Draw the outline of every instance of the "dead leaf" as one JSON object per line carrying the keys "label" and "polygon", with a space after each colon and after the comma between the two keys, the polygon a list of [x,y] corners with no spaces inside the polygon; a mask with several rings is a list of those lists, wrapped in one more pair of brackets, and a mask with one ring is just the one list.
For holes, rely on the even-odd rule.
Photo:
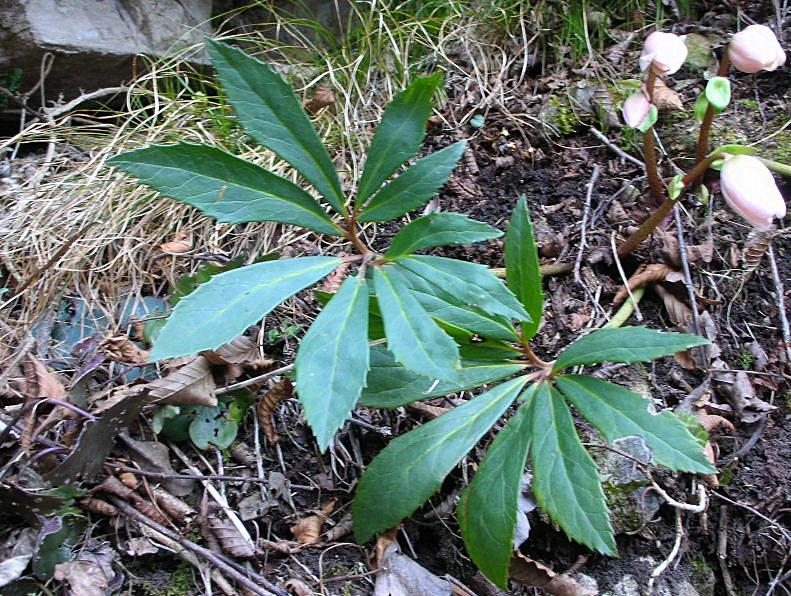
{"label": "dead leaf", "polygon": [[148,364],[149,352],[140,348],[125,335],[121,334],[120,335],[110,336],[104,339],[100,344],[100,348],[105,351],[111,360],[132,366],[142,366]]}
{"label": "dead leaf", "polygon": [[353,521],[352,514],[349,512],[344,515],[337,523],[324,534],[323,539],[326,542],[335,542],[339,540],[352,532],[353,528]]}
{"label": "dead leaf", "polygon": [[402,553],[395,539],[395,530],[380,535],[377,541],[376,550],[377,554],[376,561],[377,567],[381,570],[376,576],[374,596],[452,596],[454,591],[451,583],[434,575],[409,557]]}
{"label": "dead leaf", "polygon": [[[350,261],[343,262],[326,277],[320,288],[321,291],[328,293],[334,294],[339,290],[342,283],[346,277],[349,270],[352,264]],[[343,252],[340,256],[346,256]]]}
{"label": "dead leaf", "polygon": [[165,253],[177,255],[189,252],[193,247],[193,241],[191,235],[186,230],[181,230],[175,233],[171,241],[161,244],[159,248]]}
{"label": "dead leaf", "polygon": [[752,231],[745,245],[742,257],[745,269],[744,276],[749,276],[756,270],[771,244],[773,239],[773,235],[767,233]]}
{"label": "dead leaf", "polygon": [[275,444],[279,442],[279,437],[272,418],[274,412],[278,404],[282,401],[289,399],[293,396],[293,385],[290,379],[284,378],[262,396],[257,405],[257,415],[259,423],[267,439],[271,444]]}
{"label": "dead leaf", "polygon": [[654,104],[660,110],[684,110],[683,102],[679,94],[668,87],[659,76],[655,80],[652,99]]}
{"label": "dead leaf", "polygon": [[[733,433],[736,429],[731,422],[719,415],[708,414],[704,411],[700,411],[695,414],[705,430],[709,433],[719,428],[725,428]],[[704,453],[709,462],[716,467],[717,458],[714,447],[711,441],[707,439],[704,449]],[[703,474],[703,479],[711,486],[715,488],[720,486],[719,480],[717,474]]]}
{"label": "dead leaf", "polygon": [[123,484],[114,476],[108,476],[104,481],[92,489],[95,492],[100,492],[112,495],[129,502],[134,508],[147,517],[158,523],[168,526],[173,522],[163,513],[151,503],[133,490]]}
{"label": "dead leaf", "polygon": [[778,407],[766,402],[755,395],[755,390],[748,374],[743,371],[732,372],[724,370],[729,368],[724,361],[718,359],[711,363],[712,375],[716,386],[724,395],[733,408],[736,416],[743,422],[748,424],[756,422]]}
{"label": "dead leaf", "polygon": [[213,350],[205,351],[202,354],[211,365],[219,365],[246,364],[261,360],[259,348],[255,342],[248,336],[240,336],[230,342],[223,345]]}
{"label": "dead leaf", "polygon": [[159,486],[150,487],[151,494],[161,509],[174,519],[185,524],[189,524],[197,513],[193,508],[185,502]]}
{"label": "dead leaf", "polygon": [[76,559],[72,561],[56,565],[54,574],[54,578],[59,581],[64,581],[68,583],[73,594],[81,596],[103,596],[107,595],[107,589],[115,576],[112,566],[117,554],[108,543],[97,543],[80,551]]}
{"label": "dead leaf", "polygon": [[301,580],[294,578],[290,578],[284,583],[284,587],[291,592],[296,596],[313,596],[314,592],[306,583]]}
{"label": "dead leaf", "polygon": [[94,514],[109,517],[115,517],[119,513],[115,506],[100,499],[88,497],[80,500],[79,503],[80,507]]}
{"label": "dead leaf", "polygon": [[319,514],[315,514],[301,519],[289,529],[298,542],[302,544],[312,544],[318,541],[321,534],[322,528],[328,517],[334,509],[336,501],[333,499],[323,506]]}
{"label": "dead leaf", "polygon": [[12,531],[4,543],[0,557],[0,588],[11,584],[22,576],[33,556],[35,550],[36,536],[36,531],[32,528],[28,527],[18,531]]}
{"label": "dead leaf", "polygon": [[671,292],[658,284],[653,290],[662,298],[666,310],[672,323],[677,326],[683,325],[692,319],[692,311],[690,307]]}
{"label": "dead leaf", "polygon": [[336,97],[334,92],[329,88],[323,85],[317,85],[311,99],[305,102],[304,107],[310,114],[315,114],[321,109],[332,105],[336,103]]}
{"label": "dead leaf", "polygon": [[229,520],[222,519],[216,514],[211,514],[207,516],[206,521],[208,526],[217,538],[223,550],[231,556],[243,559],[248,559],[255,556],[255,547],[239,531]]}
{"label": "dead leaf", "polygon": [[20,390],[28,399],[42,399],[46,398],[63,399],[67,398],[67,392],[56,375],[48,371],[43,363],[32,354],[28,353],[23,365],[24,379],[24,385]]}
{"label": "dead leaf", "polygon": [[449,408],[430,405],[422,402],[412,402],[407,407],[411,410],[422,413],[429,419],[434,419],[447,412]]}
{"label": "dead leaf", "polygon": [[160,549],[152,543],[148,538],[144,537],[130,538],[126,543],[125,551],[127,555],[134,557],[149,554],[156,554]]}
{"label": "dead leaf", "polygon": [[218,404],[215,392],[215,382],[207,359],[202,354],[189,359],[184,363],[175,368],[164,377],[145,385],[148,395],[146,400],[157,404],[190,405],[214,407]]}
{"label": "dead leaf", "polygon": [[596,596],[596,592],[584,588],[572,578],[563,574],[558,574],[547,567],[517,552],[510,562],[510,575],[511,579],[525,586],[532,587],[539,587],[549,594],[557,596]]}
{"label": "dead leaf", "polygon": [[[170,462],[170,453],[168,448],[165,444],[154,441],[138,441],[124,433],[120,437],[128,447],[133,459],[144,471],[160,473],[166,476],[177,475]],[[179,497],[183,497],[191,493],[195,484],[193,480],[178,478],[166,478],[161,484],[172,494]]]}
{"label": "dead leaf", "polygon": [[[661,281],[667,281],[674,282],[683,280],[682,274],[665,264],[659,263],[643,265],[628,279],[629,291],[633,292],[638,288],[655,284]],[[618,306],[628,297],[629,293],[625,287],[621,287],[613,298],[613,306]]]}

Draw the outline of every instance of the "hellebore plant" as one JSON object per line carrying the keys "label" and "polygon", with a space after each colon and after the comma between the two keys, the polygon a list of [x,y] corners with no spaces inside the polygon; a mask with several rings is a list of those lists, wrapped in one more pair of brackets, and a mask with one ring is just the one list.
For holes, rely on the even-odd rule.
{"label": "hellebore plant", "polygon": [[774,70],[785,63],[786,57],[777,39],[768,27],[761,25],[752,25],[734,35],[720,62],[717,75],[710,79],[695,105],[695,116],[700,124],[695,165],[686,176],[677,176],[669,183],[667,197],[658,170],[653,126],[657,120],[657,109],[653,104],[653,91],[657,77],[672,75],[680,69],[687,54],[682,38],[671,33],[655,32],[648,36],[639,60],[640,69],[647,72],[644,87],[625,100],[622,109],[626,125],[643,133],[646,174],[651,196],[659,206],[618,249],[619,256],[625,256],[637,247],[666,217],[679,197],[689,188],[699,183],[708,168],[722,165],[721,188],[728,204],[760,232],[771,228],[773,219],[783,217],[786,211],[784,202],[767,165],[788,175],[791,167],[750,156],[756,149],[737,145],[725,145],[709,154],[709,137],[714,117],[726,109],[731,100],[731,86],[727,76],[730,65],[745,73]]}
{"label": "hellebore plant", "polygon": [[293,166],[323,199],[323,203],[295,183],[217,148],[194,144],[156,145],[115,156],[110,164],[164,195],[193,206],[222,222],[277,221],[348,241],[352,256],[312,256],[259,262],[216,275],[179,300],[154,343],[151,359],[160,360],[217,348],[244,333],[288,297],[312,285],[343,265],[355,267],[334,295],[316,295],[326,304],[299,343],[294,369],[298,397],[321,450],[325,451],[357,405],[387,408],[505,380],[458,407],[393,441],[374,459],[362,476],[353,506],[355,532],[361,543],[401,522],[437,490],[445,477],[515,403],[516,411],[496,437],[459,506],[459,525],[472,558],[495,583],[505,587],[513,551],[518,499],[528,454],[532,460],[534,493],[543,509],[571,538],[603,553],[615,555],[615,542],[595,464],[579,440],[570,408],[571,404],[608,440],[640,435],[652,451],[652,463],[691,473],[713,473],[700,441],[673,413],[651,414],[646,398],[609,383],[570,370],[599,362],[645,362],[708,342],[695,336],[634,328],[599,330],[571,344],[552,362],[542,362],[528,343],[537,334],[544,302],[537,253],[525,198],[517,203],[506,237],[506,283],[482,265],[416,253],[441,246],[482,241],[502,236],[500,231],[456,213],[432,213],[404,225],[381,255],[366,245],[360,223],[396,220],[424,205],[445,182],[466,148],[462,141],[403,167],[421,146],[439,76],[421,77],[398,95],[386,109],[372,141],[354,200],[344,194],[332,161],[289,85],[269,66],[228,45],[211,41],[207,45],[225,94],[249,136]]}

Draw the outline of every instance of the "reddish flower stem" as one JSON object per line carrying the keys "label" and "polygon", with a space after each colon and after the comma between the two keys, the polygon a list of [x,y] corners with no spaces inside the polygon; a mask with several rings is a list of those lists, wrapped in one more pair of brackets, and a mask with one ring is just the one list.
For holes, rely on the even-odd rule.
{"label": "reddish flower stem", "polygon": [[[661,179],[659,175],[655,141],[652,127],[647,130],[644,134],[644,154],[647,180],[649,185],[650,194],[655,203],[659,203],[662,199],[663,193],[663,188]],[[646,85],[648,98],[649,102],[653,103],[653,92],[657,76],[656,70],[652,65],[648,70]]]}
{"label": "reddish flower stem", "polygon": [[[714,117],[714,112],[713,107],[709,105],[700,128],[696,153],[695,163],[698,164],[704,160],[709,151],[709,141],[711,129]],[[718,70],[717,76],[722,77],[726,77],[728,73],[730,65],[730,60],[726,49],[720,62]]]}
{"label": "reddish flower stem", "polygon": [[[653,214],[641,224],[640,228],[629,237],[618,249],[618,256],[622,258],[630,253],[646,238],[651,234],[654,230],[670,212],[675,204],[677,199],[666,198]],[[685,191],[688,188],[710,167],[711,163],[721,156],[718,154],[714,154],[707,157],[693,168],[682,180]]]}

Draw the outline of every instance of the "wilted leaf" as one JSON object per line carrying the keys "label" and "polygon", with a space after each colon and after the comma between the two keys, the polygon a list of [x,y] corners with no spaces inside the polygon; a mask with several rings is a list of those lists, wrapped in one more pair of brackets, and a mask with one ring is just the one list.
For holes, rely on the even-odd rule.
{"label": "wilted leaf", "polygon": [[[132,459],[145,471],[160,473],[167,476],[176,475],[176,471],[172,467],[169,456],[169,449],[165,444],[154,441],[138,441],[123,433],[121,437],[132,454]],[[192,490],[195,482],[191,480],[170,478],[165,479],[162,483],[168,491],[177,496],[182,497],[188,495]]]}
{"label": "wilted leaf", "polygon": [[377,574],[374,592],[374,596],[450,596],[454,594],[453,584],[436,576],[402,553],[397,542],[389,535],[383,535],[377,543],[377,567],[382,570]]}
{"label": "wilted leaf", "polygon": [[263,395],[259,401],[257,407],[257,414],[259,423],[266,437],[271,444],[276,444],[279,440],[279,436],[275,427],[272,417],[277,406],[281,402],[293,397],[293,385],[290,379],[284,378]]}
{"label": "wilted leaf", "polygon": [[190,233],[184,230],[180,230],[174,234],[173,238],[168,242],[161,244],[159,247],[163,252],[176,255],[188,252],[193,248],[193,241]]}
{"label": "wilted leaf", "polygon": [[213,407],[217,405],[217,399],[215,393],[215,382],[208,362],[205,356],[199,355],[190,359],[185,363],[173,368],[166,376],[146,385],[148,396],[147,401],[159,404],[184,405],[189,405]]}
{"label": "wilted leaf", "polygon": [[290,530],[295,539],[302,544],[312,544],[318,541],[321,534],[321,530],[327,519],[334,509],[336,501],[333,499],[323,506],[319,514],[315,514],[298,520],[296,524],[291,527]]}
{"label": "wilted leaf", "polygon": [[334,92],[329,88],[323,85],[318,85],[315,89],[311,99],[304,103],[304,107],[307,112],[313,115],[321,109],[336,104],[336,97]]}
{"label": "wilted leaf", "polygon": [[204,351],[202,354],[210,364],[215,365],[248,364],[248,363],[259,362],[261,358],[259,349],[256,343],[249,336],[241,336],[213,350]]}
{"label": "wilted leaf", "polygon": [[141,349],[125,335],[121,334],[120,335],[110,336],[104,339],[100,345],[101,349],[105,351],[111,360],[131,366],[145,366],[148,362],[149,352]]}
{"label": "wilted leaf", "polygon": [[33,557],[36,535],[36,531],[31,528],[25,528],[19,531],[13,531],[6,540],[3,546],[0,564],[0,588],[12,583],[21,577]]}
{"label": "wilted leaf", "polygon": [[244,559],[252,558],[255,554],[255,546],[241,534],[234,524],[225,519],[221,519],[218,514],[211,514],[206,517],[207,524],[219,541],[222,548],[225,552],[233,557]]}
{"label": "wilted leaf", "polygon": [[115,576],[112,566],[117,554],[108,543],[95,543],[87,548],[81,550],[75,560],[58,564],[55,568],[54,578],[59,581],[64,581],[68,583],[73,594],[81,596],[105,596],[109,585]]}
{"label": "wilted leaf", "polygon": [[583,588],[580,584],[570,577],[562,574],[558,574],[544,565],[517,552],[510,565],[510,575],[511,579],[525,586],[540,588],[547,593],[556,596],[596,596],[597,592]]}
{"label": "wilted leaf", "polygon": [[678,326],[687,324],[691,319],[693,314],[691,308],[674,294],[658,284],[654,289],[657,294],[662,298],[666,310],[673,325]]}
{"label": "wilted leaf", "polygon": [[64,387],[56,375],[49,372],[41,361],[32,354],[28,353],[23,364],[24,378],[25,376],[24,386],[21,391],[24,395],[30,399],[41,399],[46,398],[63,399],[67,398],[67,393]]}
{"label": "wilted leaf", "polygon": [[[681,273],[674,270],[666,264],[656,263],[641,266],[628,280],[629,290],[633,292],[638,288],[654,284],[661,281],[669,281],[673,282],[682,281],[683,277]],[[628,297],[629,293],[625,287],[621,287],[613,298],[613,306],[618,306]]]}
{"label": "wilted leaf", "polygon": [[679,94],[667,86],[664,82],[661,77],[656,77],[654,87],[652,99],[654,104],[661,110],[684,110],[683,102]]}
{"label": "wilted leaf", "polygon": [[100,472],[105,459],[114,447],[114,441],[117,435],[129,427],[139,413],[142,403],[140,399],[133,397],[128,397],[105,412],[100,419],[86,423],[86,427],[72,453],[56,467],[47,473],[44,478],[55,485],[73,482],[80,478],[88,480]]}

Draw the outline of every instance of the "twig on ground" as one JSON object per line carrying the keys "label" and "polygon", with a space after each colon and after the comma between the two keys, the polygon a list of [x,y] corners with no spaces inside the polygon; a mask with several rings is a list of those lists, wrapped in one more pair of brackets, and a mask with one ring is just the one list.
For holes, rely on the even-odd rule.
{"label": "twig on ground", "polygon": [[215,391],[215,395],[220,395],[253,385],[261,383],[271,378],[290,372],[294,368],[294,364],[290,364],[246,380],[224,387],[220,388]]}
{"label": "twig on ground", "polygon": [[629,285],[629,281],[622,266],[615,241],[615,235],[614,231],[611,235],[611,247],[614,260],[630,299],[630,301],[634,306],[634,312],[640,322],[644,319],[638,305],[638,299],[637,301]]}
{"label": "twig on ground", "polygon": [[684,534],[682,519],[682,513],[680,509],[676,509],[675,515],[676,525],[676,538],[672,549],[667,558],[658,565],[652,572],[649,578],[645,594],[647,596],[651,596],[654,584],[656,580],[675,559],[678,554]]}
{"label": "twig on ground", "polygon": [[778,530],[789,543],[791,543],[791,533],[781,524],[775,520],[765,515],[753,507],[741,502],[733,500],[720,493],[713,491],[712,495],[719,499],[724,501],[730,504],[747,510],[771,525]]}
{"label": "twig on ground", "polygon": [[625,152],[611,141],[601,132],[594,127],[591,127],[590,130],[592,134],[605,144],[605,145],[622,158],[641,168],[645,168],[645,163],[642,161]]}
{"label": "twig on ground", "polygon": [[723,505],[720,510],[717,547],[717,555],[725,589],[729,596],[738,596],[734,588],[733,582],[727,562],[727,551],[729,524],[729,510],[728,505]]}
{"label": "twig on ground", "polygon": [[214,552],[197,544],[147,517],[136,510],[120,498],[113,496],[108,496],[109,500],[126,516],[153,529],[205,559],[226,575],[260,596],[289,596],[285,592],[258,574],[256,574],[256,580],[264,586],[262,587],[234,567],[225,562]]}
{"label": "twig on ground", "polygon": [[676,224],[680,258],[686,287],[692,313],[693,330],[696,335],[700,335],[699,314],[696,295],[689,265],[686,243],[683,231],[681,215],[678,204],[674,208],[674,215]]}
{"label": "twig on ground", "polygon": [[594,166],[594,168],[589,182],[588,182],[582,221],[581,223],[579,248],[574,267],[574,278],[576,283],[582,283],[580,271],[583,255],[586,247],[587,225],[590,213],[592,194],[600,173],[600,168],[598,164]]}
{"label": "twig on ground", "polygon": [[687,511],[694,513],[701,513],[706,509],[708,502],[706,490],[702,483],[698,485],[698,503],[696,504],[683,503],[675,500],[652,479],[649,472],[648,476],[653,488],[668,504],[677,509]]}
{"label": "twig on ground", "polygon": [[776,262],[772,243],[770,243],[767,251],[771,272],[777,295],[777,302],[782,332],[787,360],[787,367],[791,368],[791,331],[786,311],[784,295],[784,288],[779,273]]}
{"label": "twig on ground", "polygon": [[153,472],[111,463],[107,463],[106,465],[121,472],[126,472],[145,477],[154,479],[171,480],[196,480],[236,482],[266,483],[267,479],[263,477],[257,477],[217,475],[183,474],[175,474],[159,472]]}

